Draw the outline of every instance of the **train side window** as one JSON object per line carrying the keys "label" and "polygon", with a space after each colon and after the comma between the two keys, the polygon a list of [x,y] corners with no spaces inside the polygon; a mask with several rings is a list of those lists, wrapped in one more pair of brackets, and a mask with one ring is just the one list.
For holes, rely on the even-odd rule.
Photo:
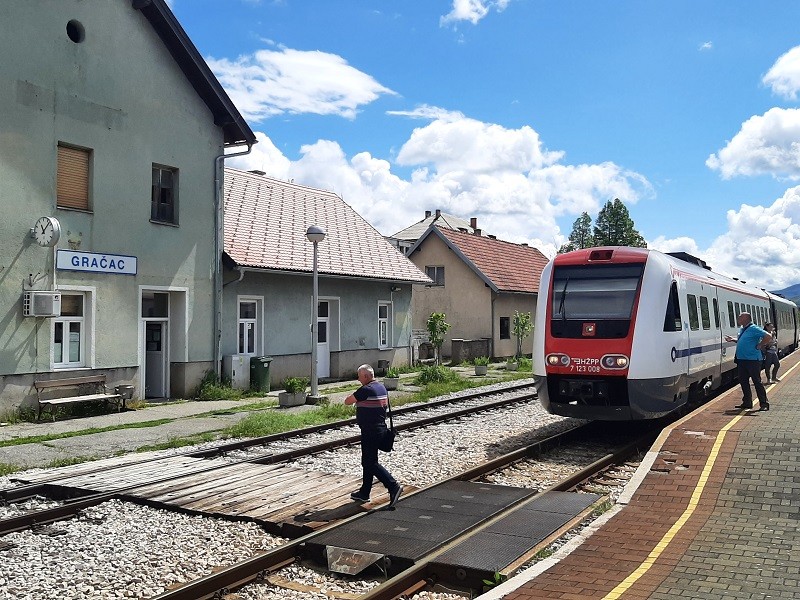
{"label": "train side window", "polygon": [[732,328],[736,326],[736,316],[734,312],[734,307],[732,301],[727,302],[729,322]]}
{"label": "train side window", "polygon": [[744,311],[742,311],[739,303],[737,302],[736,301],[735,308],[735,312],[737,320],[737,325],[738,323],[738,316]]}
{"label": "train side window", "polygon": [[719,329],[720,327],[720,318],[719,311],[718,302],[716,298],[712,299],[714,315],[715,329]]}
{"label": "train side window", "polygon": [[679,302],[679,296],[676,282],[673,282],[671,286],[667,304],[666,313],[664,323],[663,331],[682,331],[682,323]]}
{"label": "train side window", "polygon": [[689,319],[690,329],[694,331],[699,329],[699,322],[697,304],[696,296],[688,293],[687,297],[687,301],[689,313]]}
{"label": "train side window", "polygon": [[710,329],[710,315],[708,302],[708,298],[704,296],[700,296],[700,307],[702,322],[702,327],[705,331]]}

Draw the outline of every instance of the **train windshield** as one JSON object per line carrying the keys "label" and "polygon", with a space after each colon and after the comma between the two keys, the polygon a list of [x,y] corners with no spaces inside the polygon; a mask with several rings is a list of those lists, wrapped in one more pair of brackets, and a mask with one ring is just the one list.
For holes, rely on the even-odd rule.
{"label": "train windshield", "polygon": [[629,327],[635,299],[644,269],[644,264],[621,265],[564,266],[554,269],[551,314],[551,330],[555,337],[583,337],[582,325],[586,320],[596,322],[596,337],[614,338],[626,336]]}

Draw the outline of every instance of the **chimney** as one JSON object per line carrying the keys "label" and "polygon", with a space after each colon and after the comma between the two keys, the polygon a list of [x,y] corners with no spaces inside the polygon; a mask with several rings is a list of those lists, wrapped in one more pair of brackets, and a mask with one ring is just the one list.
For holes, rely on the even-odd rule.
{"label": "chimney", "polygon": [[481,236],[482,232],[482,230],[478,228],[474,228],[473,233],[477,236]]}
{"label": "chimney", "polygon": [[425,217],[426,219],[430,217],[431,216],[431,212],[430,210],[426,210],[425,213]]}
{"label": "chimney", "polygon": [[440,209],[436,209],[435,211],[435,215],[437,219],[441,216],[441,211]]}
{"label": "chimney", "polygon": [[476,229],[477,227],[477,218],[475,217],[471,217],[470,220],[470,226],[472,229]]}

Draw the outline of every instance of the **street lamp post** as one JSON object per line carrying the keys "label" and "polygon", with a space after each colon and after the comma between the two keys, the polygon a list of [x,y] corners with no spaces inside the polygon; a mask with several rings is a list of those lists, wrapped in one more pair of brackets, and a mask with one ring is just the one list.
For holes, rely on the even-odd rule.
{"label": "street lamp post", "polygon": [[315,225],[311,225],[306,232],[306,236],[309,241],[313,243],[313,281],[312,304],[311,337],[311,395],[312,401],[318,400],[318,339],[318,244],[323,241],[326,235],[325,231],[322,227]]}

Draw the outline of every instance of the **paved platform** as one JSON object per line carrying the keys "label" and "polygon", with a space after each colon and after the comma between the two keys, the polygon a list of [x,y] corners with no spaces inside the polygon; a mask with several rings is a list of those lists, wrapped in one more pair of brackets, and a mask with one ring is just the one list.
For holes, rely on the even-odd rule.
{"label": "paved platform", "polygon": [[742,393],[738,386],[673,425],[658,439],[615,509],[605,514],[586,536],[480,598],[487,600],[504,598],[508,600],[557,599],[569,600],[606,599],[715,599],[800,598],[800,390],[797,373],[800,351],[781,360],[781,382],[767,387],[771,408],[767,412],[735,410]]}

